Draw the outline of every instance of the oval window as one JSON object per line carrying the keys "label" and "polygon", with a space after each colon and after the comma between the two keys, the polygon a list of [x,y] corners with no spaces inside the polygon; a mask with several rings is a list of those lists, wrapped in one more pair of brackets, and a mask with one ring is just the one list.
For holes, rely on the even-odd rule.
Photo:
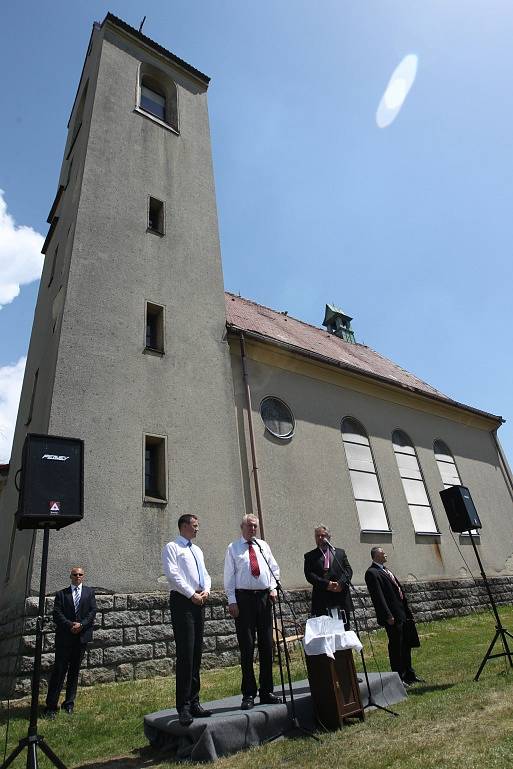
{"label": "oval window", "polygon": [[282,401],[275,397],[267,397],[262,400],[260,407],[260,413],[266,429],[273,435],[278,438],[285,439],[292,437],[295,425],[293,415],[289,407]]}

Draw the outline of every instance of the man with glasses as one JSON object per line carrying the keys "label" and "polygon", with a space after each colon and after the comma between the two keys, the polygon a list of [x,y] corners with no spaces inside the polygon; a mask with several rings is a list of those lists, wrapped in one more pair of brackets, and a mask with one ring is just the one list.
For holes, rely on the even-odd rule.
{"label": "man with glasses", "polygon": [[211,716],[211,712],[202,707],[199,701],[200,683],[200,667],[202,654],[204,622],[204,606],[210,593],[211,579],[206,568],[202,551],[192,540],[196,538],[199,527],[197,515],[185,514],[178,519],[179,536],[165,546],[162,552],[162,566],[170,587],[170,610],[176,648],[176,706],[179,716],[179,721],[182,726],[189,726],[195,718]]}
{"label": "man with glasses", "polygon": [[58,702],[65,678],[67,673],[66,694],[61,709],[70,715],[73,713],[80,668],[88,643],[92,640],[93,626],[97,608],[94,589],[84,585],[84,571],[82,567],[72,567],[70,574],[71,585],[56,593],[53,612],[53,620],[56,625],[55,644],[55,661],[48,687],[46,702],[45,716],[54,719],[58,711]]}
{"label": "man with glasses", "polygon": [[230,544],[226,552],[224,571],[224,582],[230,616],[235,620],[236,630],[240,653],[240,661],[242,672],[242,697],[241,710],[253,709],[257,688],[253,667],[253,660],[256,634],[258,640],[259,662],[260,666],[259,685],[260,704],[274,704],[282,702],[273,692],[272,664],[273,652],[272,617],[272,605],[276,599],[276,580],[279,580],[279,568],[267,543],[255,538],[258,528],[258,519],[252,515],[244,515],[241,524],[241,537]]}

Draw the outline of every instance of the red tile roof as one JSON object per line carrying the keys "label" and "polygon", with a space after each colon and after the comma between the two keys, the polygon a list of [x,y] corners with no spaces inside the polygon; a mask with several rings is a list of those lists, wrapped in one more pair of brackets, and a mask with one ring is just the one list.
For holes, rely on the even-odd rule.
{"label": "red tile roof", "polygon": [[264,341],[284,345],[299,353],[310,355],[342,368],[385,381],[390,384],[430,397],[493,419],[502,422],[502,418],[470,407],[453,400],[439,391],[365,345],[348,343],[323,329],[311,325],[283,313],[271,309],[230,293],[225,292],[227,324],[228,330],[241,330],[251,335],[256,335]]}

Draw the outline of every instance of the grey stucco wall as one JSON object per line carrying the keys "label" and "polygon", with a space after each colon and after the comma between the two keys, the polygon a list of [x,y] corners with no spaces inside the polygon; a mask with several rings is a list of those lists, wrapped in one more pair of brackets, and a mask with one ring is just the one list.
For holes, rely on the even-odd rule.
{"label": "grey stucco wall", "polygon": [[[306,375],[296,361],[288,370],[249,358],[247,362],[252,396],[254,423],[266,536],[283,568],[284,583],[290,588],[304,585],[302,554],[313,547],[313,528],[318,521],[331,526],[334,543],[346,549],[357,580],[361,581],[368,565],[370,547],[375,544],[383,546],[389,554],[391,566],[403,580],[417,580],[464,577],[478,571],[469,538],[451,533],[439,493],[443,487],[433,452],[433,440],[442,438],[452,450],[464,485],[469,486],[483,525],[478,548],[489,575],[513,572],[513,504],[492,436],[488,431],[417,409],[411,408]],[[341,420],[346,416],[355,417],[363,424],[369,435],[392,533],[372,535],[361,532],[341,436]],[[414,443],[440,533],[440,537],[416,535],[399,475],[391,439],[394,429],[404,430]],[[269,394],[283,399],[291,408],[296,420],[295,433],[291,440],[281,442],[265,430],[259,411],[261,399]],[[241,454],[250,457],[245,394],[243,388],[238,342],[232,341],[232,361]],[[247,467],[243,464],[247,507],[255,510],[254,489]]]}

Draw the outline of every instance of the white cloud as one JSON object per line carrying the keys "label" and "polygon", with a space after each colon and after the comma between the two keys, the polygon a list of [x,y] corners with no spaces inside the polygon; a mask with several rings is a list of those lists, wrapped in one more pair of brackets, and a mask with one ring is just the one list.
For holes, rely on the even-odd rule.
{"label": "white cloud", "polygon": [[26,361],[26,357],[21,357],[16,364],[0,367],[0,463],[5,463],[9,462],[18,408]]}
{"label": "white cloud", "polygon": [[410,54],[404,57],[393,73],[382,97],[376,113],[376,120],[378,127],[383,128],[391,124],[395,119],[399,113],[414,82],[416,77],[418,62],[418,57],[414,54]]}
{"label": "white cloud", "polygon": [[30,283],[40,277],[43,264],[44,257],[40,252],[44,241],[44,237],[28,226],[17,226],[12,217],[7,211],[7,206],[4,196],[4,191],[0,189],[0,307],[13,301],[19,294],[21,285]]}

